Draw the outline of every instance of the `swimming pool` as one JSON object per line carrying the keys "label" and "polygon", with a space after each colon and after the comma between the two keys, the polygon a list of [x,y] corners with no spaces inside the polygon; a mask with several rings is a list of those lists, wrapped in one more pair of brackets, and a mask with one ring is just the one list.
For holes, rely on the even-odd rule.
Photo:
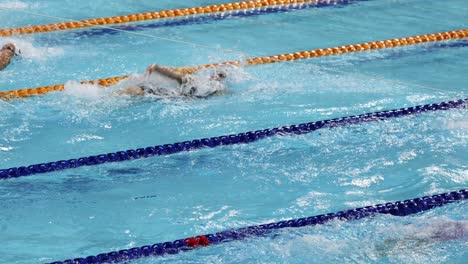
{"label": "swimming pool", "polygon": [[[257,224],[314,215],[467,188],[467,111],[456,109],[370,123],[321,130],[304,135],[273,137],[253,143],[192,151],[166,156],[93,166],[0,181],[0,215],[1,263],[41,263],[90,255]],[[228,134],[455,99],[466,97],[467,40],[460,40],[305,60],[248,67],[233,72],[228,94],[204,99],[165,98],[127,98],[112,96],[109,90],[69,83],[64,92],[0,103],[0,166],[7,168]],[[1,91],[143,72],[150,63],[177,66],[185,66],[239,59],[239,53],[219,50],[228,49],[242,52],[246,58],[466,28],[467,21],[465,1],[384,1],[356,1],[334,7],[313,8],[157,27],[158,22],[138,23],[143,29],[130,31],[154,37],[126,33],[110,34],[98,29],[87,29],[1,38],[0,45],[13,40],[21,48],[23,56],[15,60],[0,76]],[[269,236],[222,244],[171,256],[141,259],[135,263],[181,262],[237,263],[244,262],[322,263],[327,262],[399,262],[422,263],[433,262],[462,263],[466,256],[466,238],[443,243],[405,244],[403,238],[427,223],[467,219],[466,203],[453,204],[411,217],[382,216],[351,222],[334,221],[326,225],[284,230]],[[0,8],[2,29],[58,21],[33,15],[24,11],[75,19],[80,19],[218,3],[225,1],[195,1],[184,5],[169,1],[135,3],[131,0],[107,5],[102,1],[50,1],[38,4],[33,1],[0,1]],[[385,241],[400,237],[402,245],[380,250]],[[161,40],[157,36],[213,47],[206,48]]]}

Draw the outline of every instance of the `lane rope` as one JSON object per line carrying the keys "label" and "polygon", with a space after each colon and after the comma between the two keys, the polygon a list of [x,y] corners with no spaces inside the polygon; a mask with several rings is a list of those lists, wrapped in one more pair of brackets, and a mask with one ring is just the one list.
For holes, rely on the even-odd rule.
{"label": "lane rope", "polygon": [[194,7],[160,11],[139,13],[126,15],[100,18],[87,19],[79,21],[66,19],[60,19],[68,21],[42,25],[37,25],[24,27],[3,29],[0,30],[0,36],[7,36],[49,32],[76,29],[80,29],[98,26],[119,24],[151,20],[157,20],[169,18],[186,17],[198,15],[206,15],[227,12],[239,11],[251,9],[257,9],[264,10],[270,7],[282,6],[286,9],[295,7],[298,5],[309,5],[307,4],[318,5],[322,4],[329,5],[336,5],[336,4],[352,2],[354,0],[258,0],[254,1],[245,1]]}
{"label": "lane rope", "polygon": [[[422,43],[461,39],[468,37],[468,29],[461,29],[463,30],[451,31],[406,37],[396,39],[392,39],[339,46],[335,47],[281,54],[272,56],[250,58],[244,61],[231,61],[201,65],[197,66],[177,68],[182,73],[190,74],[203,69],[214,68],[226,65],[231,65],[240,66],[238,65],[248,66],[265,64],[307,59],[318,57],[337,55],[373,50],[377,50],[397,47],[414,45]],[[0,99],[9,100],[9,99],[27,97],[44,94],[51,92],[64,90],[64,84],[56,84],[58,85],[45,86],[34,88],[15,90],[0,92]],[[128,75],[123,76],[80,82],[83,84],[97,84],[104,87],[113,85],[128,77]]]}
{"label": "lane rope", "polygon": [[[349,5],[361,1],[369,1],[367,0],[351,0],[345,1],[324,1],[316,3],[297,4],[273,6],[243,10],[237,10],[225,12],[221,12],[205,15],[197,15],[179,18],[165,19],[161,21],[156,21],[152,23],[120,25],[111,26],[114,28],[124,29],[128,31],[138,31],[162,27],[167,27],[189,25],[198,24],[213,21],[217,21],[231,18],[256,16],[266,14],[287,12],[293,10],[298,10],[312,8],[321,8],[341,6]],[[83,30],[75,33],[79,36],[101,36],[101,35],[117,33],[111,29],[94,29],[90,30]]]}
{"label": "lane rope", "polygon": [[[99,25],[96,26],[96,27],[107,30],[126,33],[128,34],[147,37],[155,39],[167,41],[176,43],[181,44],[189,45],[213,50],[220,51],[227,53],[238,53],[242,54],[242,52],[229,49],[226,49],[215,47],[205,45],[192,42],[191,42],[164,37],[153,35],[138,32],[134,32],[118,28]],[[64,20],[68,20],[65,18],[48,15],[35,12],[27,11],[22,11],[22,10],[18,12],[21,12],[38,16],[59,19]]]}
{"label": "lane rope", "polygon": [[355,124],[359,124],[424,113],[459,108],[467,108],[468,104],[468,98],[455,101],[449,101],[390,110],[343,117],[320,121],[260,130],[208,138],[196,139],[194,140],[135,149],[72,159],[10,168],[0,170],[0,179],[7,179],[64,170],[86,166],[92,166],[107,163],[121,162],[129,160],[147,158],[157,156],[163,156],[206,148],[211,148],[222,146],[251,143],[263,139],[275,136],[294,135],[307,134],[320,129],[346,126]]}
{"label": "lane rope", "polygon": [[234,241],[238,241],[254,237],[261,237],[269,233],[286,228],[296,228],[310,226],[322,225],[332,221],[350,221],[373,217],[380,214],[398,216],[406,216],[426,211],[455,202],[468,199],[468,191],[464,189],[462,190],[407,200],[375,205],[309,217],[258,225],[254,225],[242,228],[224,231],[212,234],[208,234],[171,241],[105,253],[100,254],[83,258],[78,258],[61,261],[57,261],[49,264],[67,264],[71,263],[80,264],[89,264],[112,263],[126,262],[146,257],[152,257],[177,254],[203,247]]}
{"label": "lane rope", "polygon": [[[463,30],[441,32],[439,33],[428,34],[406,37],[395,39],[391,39],[354,44],[313,50],[282,54],[278,55],[252,58],[246,60],[246,65],[256,65],[306,59],[318,57],[346,54],[365,51],[392,48],[404,46],[409,46],[424,43],[460,39],[468,37],[468,29],[461,29]],[[179,68],[182,73],[190,74],[203,69],[214,68],[224,65],[241,65],[242,62],[238,61],[227,61],[229,62],[216,63],[197,66]]]}

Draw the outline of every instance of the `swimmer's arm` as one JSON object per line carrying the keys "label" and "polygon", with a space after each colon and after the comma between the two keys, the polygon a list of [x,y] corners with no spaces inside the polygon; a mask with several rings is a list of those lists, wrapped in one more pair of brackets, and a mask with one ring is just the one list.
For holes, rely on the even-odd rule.
{"label": "swimmer's arm", "polygon": [[129,87],[129,88],[116,92],[117,95],[126,95],[139,96],[143,96],[145,94],[144,90],[140,87]]}
{"label": "swimmer's arm", "polygon": [[152,64],[147,70],[148,73],[157,72],[165,76],[175,80],[179,82],[179,84],[182,84],[184,81],[184,74],[179,73],[174,70],[171,69],[166,67],[162,67],[156,64]]}

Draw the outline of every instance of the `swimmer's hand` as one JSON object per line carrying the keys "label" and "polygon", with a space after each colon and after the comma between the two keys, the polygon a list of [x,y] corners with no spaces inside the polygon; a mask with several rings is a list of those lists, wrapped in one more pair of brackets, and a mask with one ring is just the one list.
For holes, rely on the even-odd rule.
{"label": "swimmer's hand", "polygon": [[156,69],[158,66],[155,64],[150,65],[146,70],[146,73],[149,74],[153,73]]}

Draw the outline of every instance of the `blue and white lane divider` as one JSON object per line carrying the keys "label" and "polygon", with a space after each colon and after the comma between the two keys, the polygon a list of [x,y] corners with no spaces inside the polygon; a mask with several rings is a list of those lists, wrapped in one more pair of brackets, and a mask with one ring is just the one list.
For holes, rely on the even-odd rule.
{"label": "blue and white lane divider", "polygon": [[307,134],[320,129],[364,123],[429,112],[459,108],[467,108],[468,98],[454,101],[449,101],[404,108],[350,116],[296,125],[277,127],[276,128],[253,131],[237,134],[226,135],[217,137],[205,138],[171,144],[160,145],[143,148],[133,149],[111,153],[66,160],[9,168],[0,170],[0,179],[6,179],[69,169],[86,166],[92,166],[106,163],[119,162],[156,156],[162,156],[205,148],[211,148],[219,146],[223,146],[248,143],[254,142],[262,139],[279,135]]}
{"label": "blue and white lane divider", "polygon": [[176,240],[172,242],[165,242],[106,253],[86,257],[54,262],[50,264],[89,264],[112,263],[126,262],[145,257],[160,256],[170,254],[176,254],[202,247],[231,241],[242,240],[249,237],[261,236],[279,229],[297,227],[320,225],[335,220],[347,221],[360,219],[380,214],[388,214],[398,216],[405,216],[429,210],[435,207],[442,206],[454,202],[468,199],[468,190],[463,190],[446,193],[390,203],[381,204],[321,215],[266,224],[250,226],[238,229],[224,231],[213,234],[209,234],[183,239]]}
{"label": "blue and white lane divider", "polygon": [[343,7],[357,2],[370,1],[368,0],[332,0],[328,1],[324,1],[312,3],[297,3],[266,7],[228,11],[209,14],[203,14],[185,17],[167,18],[161,21],[154,23],[148,23],[132,25],[134,24],[110,26],[107,28],[90,28],[74,33],[80,36],[95,36],[121,33],[120,30],[131,31],[139,31],[149,29],[164,27],[180,26],[204,23],[212,21],[216,21],[236,17],[241,17],[256,16],[264,14],[287,12],[292,10],[296,10],[312,8],[335,7]]}

